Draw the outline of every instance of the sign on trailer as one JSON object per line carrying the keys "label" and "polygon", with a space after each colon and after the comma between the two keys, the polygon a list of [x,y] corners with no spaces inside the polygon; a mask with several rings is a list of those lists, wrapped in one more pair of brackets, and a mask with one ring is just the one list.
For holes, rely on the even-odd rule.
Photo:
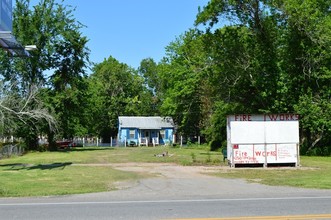
{"label": "sign on trailer", "polygon": [[231,115],[227,117],[227,156],[229,164],[232,167],[239,165],[259,164],[265,167],[274,164],[283,165],[285,164],[299,166],[299,115],[295,114],[269,114],[261,115],[239,114],[237,115]]}

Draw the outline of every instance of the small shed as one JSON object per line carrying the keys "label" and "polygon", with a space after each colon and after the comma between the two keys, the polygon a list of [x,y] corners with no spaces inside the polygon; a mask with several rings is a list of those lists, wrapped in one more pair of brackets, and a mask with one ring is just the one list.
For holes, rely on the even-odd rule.
{"label": "small shed", "polygon": [[299,153],[299,114],[266,114],[262,115],[240,114],[236,115],[229,115],[227,118],[227,158],[230,166],[235,167],[238,165],[245,166],[250,165],[273,166],[290,165],[299,166],[300,162]]}
{"label": "small shed", "polygon": [[165,145],[173,143],[174,125],[172,117],[148,116],[150,117],[138,116],[120,116],[118,119],[118,134],[119,142],[123,145],[148,146]]}

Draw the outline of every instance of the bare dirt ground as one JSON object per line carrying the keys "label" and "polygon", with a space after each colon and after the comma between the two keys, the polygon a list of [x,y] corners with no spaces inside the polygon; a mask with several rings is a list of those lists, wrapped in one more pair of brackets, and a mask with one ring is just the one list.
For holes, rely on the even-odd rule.
{"label": "bare dirt ground", "polygon": [[[109,186],[109,191],[105,192],[82,194],[59,197],[52,198],[61,201],[65,199],[72,201],[135,201],[139,200],[148,201],[173,200],[185,200],[189,199],[198,201],[202,199],[229,199],[272,198],[297,197],[308,197],[331,196],[331,190],[305,189],[301,188],[278,186],[269,186],[258,183],[250,183],[243,179],[231,179],[218,177],[214,175],[209,175],[218,172],[229,172],[232,168],[225,166],[183,166],[175,164],[165,163],[108,163],[106,164],[72,164],[75,166],[108,166],[118,170],[134,172],[145,174],[145,178],[133,181],[118,182]],[[45,198],[34,198],[36,202]]]}
{"label": "bare dirt ground", "polygon": [[[216,172],[221,168],[216,166],[181,166],[176,164],[164,163],[120,163],[110,165],[115,169],[125,171],[135,172],[139,173],[144,174],[151,177],[133,182],[119,182],[115,183],[114,187],[118,190],[124,190],[129,189],[134,190],[134,188],[142,188],[146,187],[144,192],[156,189],[157,192],[161,189],[166,191],[169,190],[183,192],[183,190],[180,186],[184,181],[195,182],[205,180],[209,182],[208,180],[215,177],[207,174],[210,173]],[[168,194],[172,192],[167,192]]]}
{"label": "bare dirt ground", "polygon": [[106,165],[119,170],[148,174],[149,177],[135,181],[127,182],[119,182],[109,187],[118,189],[103,193],[91,194],[88,197],[93,197],[104,198],[141,200],[142,199],[172,199],[176,198],[187,199],[197,199],[206,198],[210,199],[221,198],[254,198],[258,197],[269,198],[295,196],[315,196],[331,194],[331,190],[319,190],[277,186],[268,186],[257,183],[250,183],[243,179],[230,179],[217,177],[209,174],[216,172],[228,172],[231,168],[224,166],[183,166],[174,164],[164,163],[118,163]]}
{"label": "bare dirt ground", "polygon": [[112,167],[119,170],[135,172],[151,174],[159,177],[170,178],[185,178],[190,177],[190,178],[194,177],[199,178],[204,177],[204,178],[208,177],[207,173],[211,173],[219,171],[221,169],[228,169],[228,167],[212,166],[181,166],[176,164],[162,163],[123,163],[119,164],[113,164]]}

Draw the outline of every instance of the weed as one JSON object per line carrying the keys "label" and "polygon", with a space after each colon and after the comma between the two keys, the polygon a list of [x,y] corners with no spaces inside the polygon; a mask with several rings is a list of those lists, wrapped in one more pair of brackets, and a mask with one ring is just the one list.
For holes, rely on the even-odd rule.
{"label": "weed", "polygon": [[192,152],[191,154],[192,162],[194,163],[198,162],[197,161],[195,153]]}

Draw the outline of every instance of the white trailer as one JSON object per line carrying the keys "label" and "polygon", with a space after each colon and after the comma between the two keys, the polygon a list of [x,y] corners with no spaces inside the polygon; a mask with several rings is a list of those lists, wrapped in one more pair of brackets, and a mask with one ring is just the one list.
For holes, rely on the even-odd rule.
{"label": "white trailer", "polygon": [[266,167],[269,165],[290,165],[299,166],[299,115],[295,114],[269,114],[261,115],[240,114],[236,115],[231,115],[227,117],[227,156],[230,167],[235,167],[238,165],[260,165]]}

